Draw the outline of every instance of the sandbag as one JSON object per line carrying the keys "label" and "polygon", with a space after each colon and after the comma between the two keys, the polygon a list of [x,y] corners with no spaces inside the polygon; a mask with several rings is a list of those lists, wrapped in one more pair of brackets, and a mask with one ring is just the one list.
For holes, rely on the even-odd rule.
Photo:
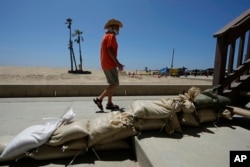
{"label": "sandbag", "polygon": [[[0,154],[1,154],[7,145],[14,137],[15,136],[7,135],[5,136],[1,136],[0,139]],[[25,157],[25,154],[22,154],[20,155],[8,158],[2,159],[0,159],[0,162],[9,161],[10,161],[22,158],[23,157]]]}
{"label": "sandbag", "polygon": [[28,158],[29,157],[32,158],[36,160],[47,160],[63,158],[69,157],[73,157],[77,155],[81,155],[87,152],[85,151],[87,150],[77,150],[67,149],[63,150],[60,146],[53,146],[43,145],[30,151],[26,154]]}
{"label": "sandbag", "polygon": [[57,121],[55,122],[49,122],[43,125],[34,125],[27,128],[22,131],[10,141],[2,153],[0,157],[0,159],[4,159],[12,157],[15,157],[24,153],[43,144],[47,141],[58,125],[59,122]]}
{"label": "sandbag", "polygon": [[131,148],[128,142],[126,141],[128,140],[120,140],[113,142],[104,144],[100,144],[93,146],[94,149],[98,151],[102,151],[115,150],[129,149]]}
{"label": "sandbag", "polygon": [[211,108],[205,108],[203,109],[198,109],[197,111],[197,115],[200,123],[214,122],[215,121],[218,119],[218,114],[215,109]]}
{"label": "sandbag", "polygon": [[218,102],[217,98],[213,98],[203,94],[199,94],[199,96],[198,94],[194,100],[194,104],[196,108],[197,109],[204,108],[215,107],[218,103]]}
{"label": "sandbag", "polygon": [[189,88],[187,93],[183,94],[187,97],[187,100],[192,101],[193,101],[195,97],[199,94],[200,94],[201,90],[201,89],[195,86],[193,86]]}
{"label": "sandbag", "polygon": [[5,136],[1,136],[0,139],[0,154],[1,154],[7,145],[14,137],[15,136],[7,135]]}
{"label": "sandbag", "polygon": [[88,139],[88,137],[83,137],[85,138],[82,138],[70,141],[65,143],[61,146],[63,150],[67,149],[74,150],[80,150],[87,149],[88,143],[87,145]]}
{"label": "sandbag", "polygon": [[217,94],[217,91],[218,87],[213,87],[215,88],[205,90],[199,94],[195,97],[194,102],[196,109],[203,108],[209,108],[214,107],[212,108],[218,109],[222,108],[231,103],[231,101],[228,97],[222,96]]}
{"label": "sandbag", "polygon": [[166,124],[166,120],[162,119],[147,119],[137,118],[136,120],[135,118],[134,124],[133,124],[135,128],[141,131],[142,130],[158,130],[164,128]]}
{"label": "sandbag", "polygon": [[70,122],[74,118],[74,114],[72,109],[71,109],[65,113],[62,118],[53,120],[48,122],[43,125],[34,125],[27,128],[22,131],[11,140],[7,145],[2,153],[0,157],[0,159],[6,159],[20,155],[32,149],[40,146],[47,142],[49,138],[56,129],[58,127],[62,124],[65,123]]}
{"label": "sandbag", "polygon": [[182,131],[181,125],[179,121],[178,117],[176,113],[173,113],[170,118],[168,118],[166,123],[165,128],[166,133],[171,134],[175,132],[181,133]]}
{"label": "sandbag", "polygon": [[188,100],[184,100],[184,101],[181,106],[181,110],[186,113],[193,113],[195,111],[195,107],[193,103],[192,102]]}
{"label": "sandbag", "polygon": [[110,143],[120,140],[126,139],[132,136],[134,136],[138,134],[138,132],[135,128],[131,126],[132,127],[127,127],[125,128],[121,131],[106,138],[99,142],[98,144],[103,144]]}
{"label": "sandbag", "polygon": [[122,131],[133,124],[132,123],[133,118],[131,114],[124,112],[122,113],[118,111],[116,112],[114,112],[108,113],[92,120],[90,120],[89,125],[89,136],[88,145],[89,147],[94,145],[109,137]]}
{"label": "sandbag", "polygon": [[87,128],[89,120],[87,119],[82,119],[72,122],[72,123],[60,126],[52,135],[48,142],[45,144],[52,146],[56,146],[61,145],[67,142],[78,139],[83,138],[87,136],[89,132],[88,133],[88,128]]}
{"label": "sandbag", "polygon": [[130,105],[132,113],[133,116],[134,114],[134,117],[148,119],[160,119],[169,117],[171,113],[171,110],[165,108],[163,103],[161,101],[157,101],[141,100],[136,100]]}
{"label": "sandbag", "polygon": [[181,125],[186,126],[190,126],[197,127],[199,126],[199,122],[196,115],[194,114],[196,113],[188,113],[180,112],[179,114],[178,112],[178,117]]}
{"label": "sandbag", "polygon": [[161,99],[161,103],[163,104],[164,108],[165,108],[172,111],[176,112],[180,112],[181,110],[180,100],[181,100],[179,97],[173,98],[166,97]]}

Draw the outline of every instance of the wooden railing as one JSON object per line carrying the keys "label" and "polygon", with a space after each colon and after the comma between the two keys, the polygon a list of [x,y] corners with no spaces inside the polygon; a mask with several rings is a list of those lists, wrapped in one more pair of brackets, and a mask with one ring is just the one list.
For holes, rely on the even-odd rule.
{"label": "wooden railing", "polygon": [[214,35],[215,38],[217,38],[215,58],[214,71],[213,86],[220,85],[219,94],[223,94],[229,96],[233,101],[237,99],[233,97],[238,95],[242,90],[246,91],[250,91],[250,31],[250,9],[243,13],[238,17],[231,22],[216,33]]}

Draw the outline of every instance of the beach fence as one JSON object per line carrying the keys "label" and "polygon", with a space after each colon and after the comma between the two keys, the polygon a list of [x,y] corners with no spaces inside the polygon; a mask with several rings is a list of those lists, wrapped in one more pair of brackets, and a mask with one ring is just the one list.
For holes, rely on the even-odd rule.
{"label": "beach fence", "polygon": [[135,71],[129,71],[127,74],[128,77],[131,78],[135,78],[142,79],[144,77],[151,77],[149,76],[156,78],[167,77],[168,75],[164,73],[162,73],[158,70],[154,70],[156,71],[139,71],[133,72]]}

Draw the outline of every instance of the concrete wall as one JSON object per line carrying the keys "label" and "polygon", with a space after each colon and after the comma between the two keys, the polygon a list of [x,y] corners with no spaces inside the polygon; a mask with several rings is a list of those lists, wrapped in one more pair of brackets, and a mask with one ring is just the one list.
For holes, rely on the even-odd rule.
{"label": "concrete wall", "polygon": [[[3,98],[10,97],[65,97],[70,96],[68,97],[75,96],[96,96],[100,94],[108,85],[0,85],[0,97],[5,97]],[[194,85],[191,85],[120,85],[116,90],[114,94],[116,96],[141,96],[146,95],[144,96],[155,95],[176,95],[181,94],[188,91],[187,90]],[[211,85],[195,85],[196,86],[203,90],[211,88]]]}

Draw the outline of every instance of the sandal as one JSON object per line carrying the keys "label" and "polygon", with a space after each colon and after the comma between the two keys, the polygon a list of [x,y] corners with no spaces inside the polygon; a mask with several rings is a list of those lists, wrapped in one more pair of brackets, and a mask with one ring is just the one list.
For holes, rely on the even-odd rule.
{"label": "sandal", "polygon": [[99,109],[103,111],[102,100],[97,99],[99,98],[94,98],[93,100],[96,105],[97,105]]}
{"label": "sandal", "polygon": [[115,110],[119,109],[119,106],[112,103],[106,105],[106,109]]}

